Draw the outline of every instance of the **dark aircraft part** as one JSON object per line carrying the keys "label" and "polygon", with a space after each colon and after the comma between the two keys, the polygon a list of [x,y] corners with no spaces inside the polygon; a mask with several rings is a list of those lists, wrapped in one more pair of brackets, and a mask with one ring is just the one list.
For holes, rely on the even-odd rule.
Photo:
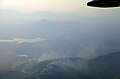
{"label": "dark aircraft part", "polygon": [[92,1],[87,3],[87,6],[98,7],[104,7],[102,8],[111,7],[119,7],[120,5],[120,0],[94,0]]}

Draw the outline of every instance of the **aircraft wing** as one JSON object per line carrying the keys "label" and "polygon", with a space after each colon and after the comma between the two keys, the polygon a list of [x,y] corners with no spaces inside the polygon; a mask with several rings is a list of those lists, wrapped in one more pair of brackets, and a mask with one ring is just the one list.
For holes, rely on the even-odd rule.
{"label": "aircraft wing", "polygon": [[120,0],[94,0],[89,2],[88,1],[87,6],[98,7],[104,7],[102,8],[111,7],[119,7],[120,5]]}

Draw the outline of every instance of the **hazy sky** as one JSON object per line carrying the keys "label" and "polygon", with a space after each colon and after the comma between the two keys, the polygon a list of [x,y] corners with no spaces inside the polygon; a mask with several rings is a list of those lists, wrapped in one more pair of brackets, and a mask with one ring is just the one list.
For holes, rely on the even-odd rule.
{"label": "hazy sky", "polygon": [[[98,19],[98,17],[103,17],[103,16],[107,18],[111,16],[113,17],[119,14],[120,13],[120,9],[118,8],[109,8],[105,9],[101,8],[95,8],[86,6],[87,2],[91,1],[89,0],[0,0],[0,5],[1,3],[0,9],[10,10],[8,12],[0,10],[1,12],[0,17],[3,19],[0,19],[1,20],[1,24],[5,22],[5,24],[9,23],[18,21],[19,22],[23,21],[24,19],[31,20],[39,20],[44,19],[53,21],[56,20],[68,21],[71,20],[78,20],[76,21],[86,19],[88,20],[92,18]],[[23,13],[22,15],[19,13]],[[10,12],[11,10],[11,14]],[[44,13],[41,13],[42,12]]]}
{"label": "hazy sky", "polygon": [[115,9],[111,8],[107,9],[95,8],[86,6],[86,3],[90,1],[91,0],[1,0],[1,8],[6,9],[7,9],[20,12],[25,13],[36,13],[42,11],[54,12],[59,13],[64,13],[69,14],[67,13],[71,14],[76,13],[82,16],[83,15],[87,16],[86,15],[86,13],[88,17],[88,14],[98,15],[97,16],[108,14],[107,15],[112,12],[113,12],[113,14],[120,12],[118,8],[113,8]]}
{"label": "hazy sky", "polygon": [[81,10],[85,9],[86,5],[86,2],[90,0],[3,0],[1,1],[2,3],[2,7],[4,8],[8,8],[12,10],[18,10],[24,12],[30,12],[41,11],[46,10],[44,11],[48,10],[47,11],[64,12],[76,12],[80,10],[81,8]]}

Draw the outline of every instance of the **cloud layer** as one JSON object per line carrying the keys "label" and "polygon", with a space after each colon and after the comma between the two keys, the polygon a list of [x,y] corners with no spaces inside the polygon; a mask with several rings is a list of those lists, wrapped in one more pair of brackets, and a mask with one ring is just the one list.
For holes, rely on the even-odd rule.
{"label": "cloud layer", "polygon": [[16,43],[20,44],[25,43],[34,43],[44,41],[47,39],[38,38],[32,39],[19,38],[15,38],[11,40],[0,39],[0,43]]}
{"label": "cloud layer", "polygon": [[18,57],[23,57],[28,58],[29,56],[25,54],[21,55],[18,55]]}

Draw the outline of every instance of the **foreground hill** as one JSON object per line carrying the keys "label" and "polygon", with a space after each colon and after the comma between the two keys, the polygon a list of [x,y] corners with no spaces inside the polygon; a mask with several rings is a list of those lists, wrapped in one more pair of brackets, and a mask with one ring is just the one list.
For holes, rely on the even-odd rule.
{"label": "foreground hill", "polygon": [[55,59],[40,61],[41,62],[34,61],[32,61],[16,66],[14,69],[21,71],[22,71],[28,74],[34,79],[120,79],[120,61],[119,63],[120,57],[120,52],[116,52],[116,53],[109,54],[104,56],[102,56],[92,59],[87,59],[89,60],[78,58],[68,58],[70,57],[60,58]]}
{"label": "foreground hill", "polygon": [[87,74],[81,73],[86,69],[88,61],[88,60],[83,59],[79,58],[72,58],[64,57],[66,58],[62,58],[47,60],[39,62],[33,61],[32,61],[28,63],[29,62],[20,65],[15,68],[16,70],[20,70],[30,75],[32,75],[30,76],[34,79],[81,79],[79,78],[86,79],[95,79],[90,76],[85,75]]}
{"label": "foreground hill", "polygon": [[113,53],[105,56],[101,56],[91,60],[89,63],[89,70],[88,70],[91,74],[92,75],[99,79],[120,79],[120,52],[115,52],[117,53]]}
{"label": "foreground hill", "polygon": [[0,70],[0,79],[30,79],[27,74],[21,72],[15,71],[6,71]]}

